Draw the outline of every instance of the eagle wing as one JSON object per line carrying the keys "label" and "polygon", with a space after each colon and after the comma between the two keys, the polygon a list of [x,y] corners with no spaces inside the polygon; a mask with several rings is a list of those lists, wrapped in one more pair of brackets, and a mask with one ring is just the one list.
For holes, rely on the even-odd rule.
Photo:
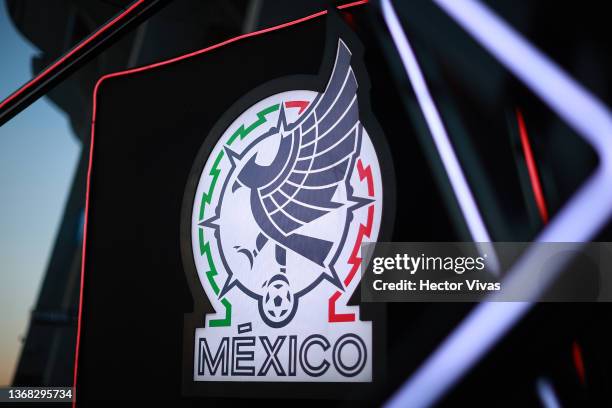
{"label": "eagle wing", "polygon": [[268,217],[283,233],[287,234],[325,215],[342,205],[332,199],[339,184],[345,180],[358,148],[361,129],[357,98],[357,82],[350,64],[351,53],[343,41],[339,40],[335,64],[329,81],[324,92],[319,94],[299,120],[288,126],[288,134],[282,137],[292,137],[293,143],[292,152],[281,177],[258,191]]}

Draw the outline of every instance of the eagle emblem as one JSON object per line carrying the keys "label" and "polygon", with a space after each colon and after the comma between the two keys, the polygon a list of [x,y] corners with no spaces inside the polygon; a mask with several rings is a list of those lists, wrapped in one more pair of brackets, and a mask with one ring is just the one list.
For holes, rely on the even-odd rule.
{"label": "eagle emblem", "polygon": [[[302,91],[303,98],[278,103],[256,113],[258,120],[249,126],[241,124],[233,134],[237,136],[224,144],[217,157],[223,158],[224,168],[211,168],[209,175],[215,175],[215,170],[224,174],[216,201],[203,210],[204,217],[197,222],[197,227],[213,241],[225,273],[225,281],[220,283],[216,295],[221,299],[236,290],[257,301],[258,311],[263,321],[269,326],[278,328],[287,325],[295,316],[301,298],[325,282],[344,292],[345,287],[337,273],[335,264],[344,247],[354,212],[373,202],[373,197],[356,195],[351,184],[365,131],[360,120],[357,92],[359,85],[351,64],[351,52],[345,43],[339,38],[333,69],[323,92]],[[249,132],[255,125],[268,121],[272,116],[273,121],[263,133]],[[240,150],[233,147],[236,139],[242,143]]]}

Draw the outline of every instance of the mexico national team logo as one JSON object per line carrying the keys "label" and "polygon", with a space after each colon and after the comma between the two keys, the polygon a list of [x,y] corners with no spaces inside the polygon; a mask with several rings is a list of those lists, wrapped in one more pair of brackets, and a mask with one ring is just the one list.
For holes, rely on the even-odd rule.
{"label": "mexico national team logo", "polygon": [[359,103],[360,81],[368,81],[355,73],[353,52],[342,37],[335,39],[332,69],[328,71],[324,90],[292,89],[273,94],[254,102],[226,127],[200,168],[190,215],[190,243],[199,283],[215,311],[204,315],[191,340],[193,351],[193,382],[235,381],[296,382],[372,382],[372,322],[361,320],[359,306],[347,305],[360,281],[361,243],[377,239],[381,221],[383,185],[377,152],[362,118],[363,110]]}

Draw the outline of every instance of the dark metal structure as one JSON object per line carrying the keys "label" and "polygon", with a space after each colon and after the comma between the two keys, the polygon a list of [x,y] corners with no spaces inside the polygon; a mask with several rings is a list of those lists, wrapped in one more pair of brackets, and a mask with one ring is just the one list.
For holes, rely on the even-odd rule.
{"label": "dark metal structure", "polygon": [[[46,92],[51,101],[68,115],[74,135],[82,143],[81,156],[64,211],[63,217],[31,319],[13,382],[16,385],[72,385],[81,258],[82,227],[93,89],[98,78],[104,74],[149,63],[179,55],[241,33],[250,7],[249,24],[254,25],[256,21],[253,6],[244,1],[211,1],[181,0],[173,2],[160,11],[158,5],[149,4],[148,12],[159,11],[151,19],[139,22],[148,15],[144,9],[132,26],[125,25],[90,48],[90,52],[76,59],[71,67],[66,67],[50,76],[54,80],[33,87],[12,110],[6,111],[1,120],[6,120]],[[9,0],[7,4],[11,18],[21,33],[42,51],[32,62],[33,77],[39,74],[78,43],[128,9],[132,2],[94,0],[49,2]],[[101,47],[106,51],[100,55]]]}

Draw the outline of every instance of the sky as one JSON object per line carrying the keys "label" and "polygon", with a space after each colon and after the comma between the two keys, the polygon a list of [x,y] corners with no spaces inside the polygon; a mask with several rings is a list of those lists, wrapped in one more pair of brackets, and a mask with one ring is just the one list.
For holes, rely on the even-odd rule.
{"label": "sky", "polygon": [[[66,116],[46,98],[41,98],[0,128],[0,386],[10,384],[26,333],[30,314],[36,302],[43,275],[46,269],[80,154],[81,146],[72,133]],[[8,16],[5,2],[0,0],[0,101],[32,77],[31,60],[39,51],[17,31]]]}

